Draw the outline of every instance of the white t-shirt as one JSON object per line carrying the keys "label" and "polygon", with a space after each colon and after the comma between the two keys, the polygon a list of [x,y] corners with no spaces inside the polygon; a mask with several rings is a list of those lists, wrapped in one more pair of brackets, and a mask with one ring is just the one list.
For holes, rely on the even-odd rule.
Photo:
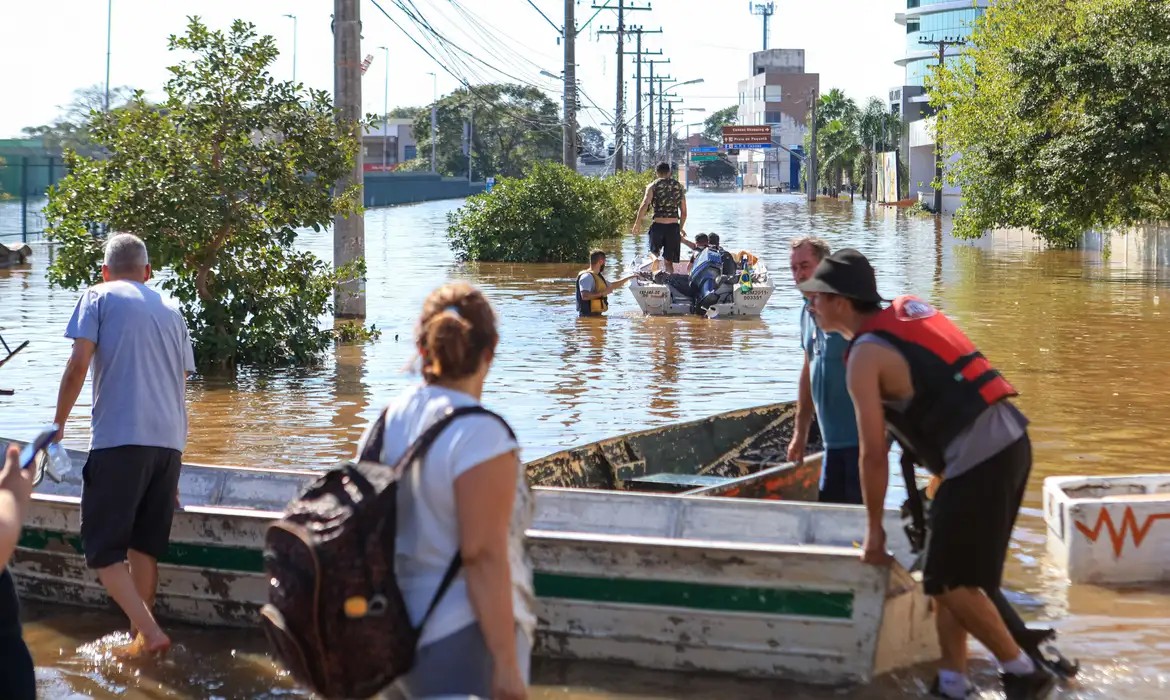
{"label": "white t-shirt", "polygon": [[[454,481],[462,474],[483,463],[508,452],[520,452],[517,443],[498,419],[483,414],[458,417],[436,438],[424,460],[401,481],[397,497],[396,575],[413,624],[419,624],[459,546]],[[381,462],[394,464],[414,441],[450,409],[479,405],[471,395],[437,386],[418,385],[398,396],[387,409]],[[532,520],[532,501],[523,469],[518,474],[515,502],[509,532],[509,562],[512,575],[514,616],[530,640],[536,624],[531,565],[524,546],[525,533]],[[419,646],[431,644],[476,622],[462,570],[444,595],[422,632]],[[369,436],[369,428],[359,442],[359,456]]]}

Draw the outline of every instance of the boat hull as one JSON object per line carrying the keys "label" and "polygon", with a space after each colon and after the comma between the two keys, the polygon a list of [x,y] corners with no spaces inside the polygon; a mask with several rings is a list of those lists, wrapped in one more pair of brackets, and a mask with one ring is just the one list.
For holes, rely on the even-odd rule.
{"label": "boat hull", "polygon": [[[864,533],[865,513],[861,508],[807,503],[630,493],[535,487],[535,521],[527,536],[538,600],[537,656],[620,662],[654,669],[721,672],[831,684],[863,682],[886,671],[938,657],[933,627],[924,597],[900,564],[887,569],[861,564],[855,544]],[[183,506],[176,514],[167,553],[160,560],[160,586],[156,607],[160,618],[203,625],[252,627],[268,592],[263,566],[263,534],[284,503],[313,477],[312,473],[185,465],[180,488]],[[94,607],[110,606],[93,573],[84,567],[79,534],[79,478],[73,474],[35,494],[12,568],[21,594],[29,599]],[[912,556],[897,537],[896,558],[905,565]],[[898,513],[887,511],[887,531],[899,528]]]}
{"label": "boat hull", "polygon": [[[632,280],[629,285],[630,292],[643,313],[658,316],[689,315],[693,314],[690,300],[682,300],[672,295],[669,286],[640,280]],[[713,313],[707,314],[713,317],[759,317],[774,291],[770,282],[756,284],[745,292],[736,287],[733,292],[731,302],[713,304]]]}
{"label": "boat hull", "polygon": [[815,424],[810,434],[809,449],[813,456],[798,465],[787,462],[787,449],[795,423],[796,406],[793,401],[728,412],[701,419],[625,434],[557,452],[525,464],[531,484],[550,487],[650,491],[700,495],[804,501],[816,501],[821,467],[820,436]]}

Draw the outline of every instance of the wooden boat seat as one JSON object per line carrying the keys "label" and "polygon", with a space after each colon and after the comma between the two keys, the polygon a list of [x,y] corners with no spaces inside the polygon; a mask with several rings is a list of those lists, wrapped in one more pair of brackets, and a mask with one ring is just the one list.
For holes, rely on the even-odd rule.
{"label": "wooden boat seat", "polygon": [[627,480],[625,483],[628,489],[632,491],[666,493],[678,493],[696,488],[718,486],[733,480],[733,478],[681,473],[662,472],[643,476]]}

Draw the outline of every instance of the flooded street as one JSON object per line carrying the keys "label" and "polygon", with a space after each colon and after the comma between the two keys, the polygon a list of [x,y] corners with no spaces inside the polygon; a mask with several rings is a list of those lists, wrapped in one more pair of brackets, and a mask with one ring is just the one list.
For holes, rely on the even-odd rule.
{"label": "flooded street", "polygon": [[[798,196],[691,193],[688,233],[719,232],[728,248],[758,252],[777,277],[777,290],[760,319],[744,321],[643,317],[626,289],[611,297],[609,318],[578,319],[573,306],[573,277],[584,265],[456,264],[445,241],[446,214],[460,202],[438,202],[366,212],[369,321],[382,331],[381,339],[367,346],[341,348],[316,367],[274,371],[245,370],[232,379],[195,377],[188,390],[191,424],[187,461],[246,465],[320,468],[350,454],[363,428],[386,400],[416,377],[404,371],[413,356],[412,325],[425,294],[448,278],[466,278],[487,292],[500,318],[501,346],[483,398],[515,427],[527,459],[615,434],[793,398],[801,359],[797,334],[800,299],[787,272],[788,240],[810,232],[870,256],[884,297],[909,292],[931,300],[953,317],[1022,394],[1017,402],[1030,419],[1036,459],[1005,582],[1028,619],[1048,620],[1061,631],[1061,650],[1083,662],[1081,681],[1058,698],[1170,698],[1170,588],[1124,590],[1069,585],[1047,562],[1040,504],[1043,477],[1062,474],[1111,474],[1168,471],[1165,411],[1170,399],[1170,361],[1163,346],[1170,334],[1170,231],[1089,237],[1082,251],[1046,251],[1024,234],[1003,232],[973,244],[952,241],[948,223],[842,202],[808,203]],[[106,661],[90,644],[122,623],[113,614],[29,605],[27,633],[45,698],[302,698],[265,658],[265,640],[257,634],[176,628],[178,648],[166,661],[123,666]],[[0,270],[0,331],[10,345],[30,339],[30,346],[0,370],[0,386],[16,392],[0,399],[0,436],[27,438],[52,418],[58,380],[71,346],[61,335],[78,295],[47,286],[48,246],[35,243],[32,267]],[[619,667],[536,662],[536,698],[708,697],[763,698],[900,698],[922,694],[931,678],[925,668],[888,677],[866,688],[835,689],[641,672]],[[607,242],[611,278],[646,251],[644,235]],[[66,445],[88,447],[88,386],[66,428]],[[997,685],[987,653],[973,642],[977,681],[985,688]],[[301,242],[324,258],[331,254],[331,236],[309,232]]]}

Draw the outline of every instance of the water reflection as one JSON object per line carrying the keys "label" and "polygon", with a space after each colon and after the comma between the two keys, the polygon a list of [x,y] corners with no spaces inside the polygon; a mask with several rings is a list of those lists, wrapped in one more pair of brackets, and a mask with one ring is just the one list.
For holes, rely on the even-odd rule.
{"label": "water reflection", "polygon": [[[513,424],[529,458],[609,435],[793,397],[801,358],[797,336],[800,299],[785,270],[790,238],[813,233],[837,247],[855,246],[873,260],[882,294],[916,293],[946,309],[1021,392],[1020,405],[1031,420],[1036,464],[1011,552],[1007,583],[1030,617],[1052,620],[1062,633],[1062,650],[1086,663],[1085,681],[1064,698],[1162,698],[1170,696],[1170,625],[1166,587],[1125,591],[1069,585],[1046,559],[1043,522],[1037,517],[1043,476],[1166,471],[1165,407],[1170,401],[1164,346],[1170,323],[1160,303],[1170,279],[1170,230],[1145,228],[1122,235],[1089,235],[1082,251],[1049,250],[1018,230],[999,232],[973,243],[952,240],[948,224],[883,208],[823,200],[810,204],[799,197],[691,193],[689,234],[716,230],[729,248],[757,250],[776,276],[776,291],[760,320],[643,317],[625,289],[612,296],[608,319],[578,319],[573,303],[573,279],[586,262],[560,265],[460,264],[452,258],[443,231],[450,201],[367,212],[369,318],[384,334],[375,344],[332,351],[319,366],[277,371],[241,371],[236,378],[197,378],[188,388],[193,428],[188,456],[197,461],[319,468],[351,453],[360,431],[389,397],[417,378],[401,370],[413,358],[413,322],[426,294],[449,277],[464,278],[482,287],[497,308],[502,340],[484,398]],[[106,614],[39,608],[29,630],[47,697],[113,697],[148,676],[154,684],[127,697],[279,697],[290,692],[261,655],[264,640],[248,635],[180,629],[177,640],[188,648],[172,675],[141,676],[95,667],[74,652],[121,622]],[[49,249],[38,243],[31,267],[0,270],[0,331],[33,343],[0,371],[0,384],[18,390],[14,397],[0,397],[0,434],[28,436],[52,416],[58,380],[70,347],[61,335],[77,294],[49,289],[44,278]],[[897,698],[920,693],[925,672],[907,672],[864,688],[841,691],[637,672],[577,664],[539,664],[540,697],[676,697]],[[644,235],[603,242],[615,271],[625,269],[646,250]],[[69,423],[66,440],[82,448],[88,440],[88,387]],[[302,242],[320,255],[331,252],[329,233],[307,234]],[[994,667],[983,658],[977,665],[981,686],[994,685]]]}

